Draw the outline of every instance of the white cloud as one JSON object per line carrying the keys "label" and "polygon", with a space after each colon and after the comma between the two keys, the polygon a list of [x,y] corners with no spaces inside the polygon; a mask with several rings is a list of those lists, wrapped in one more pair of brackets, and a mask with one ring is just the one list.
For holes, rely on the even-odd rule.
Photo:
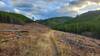
{"label": "white cloud", "polygon": [[5,3],[1,1],[0,2],[0,7],[6,6],[5,5]]}

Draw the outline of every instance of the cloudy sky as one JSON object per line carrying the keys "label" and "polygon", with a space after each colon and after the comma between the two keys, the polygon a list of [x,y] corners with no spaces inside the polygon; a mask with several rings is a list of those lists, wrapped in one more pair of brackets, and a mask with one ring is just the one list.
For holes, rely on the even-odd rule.
{"label": "cloudy sky", "polygon": [[36,19],[43,19],[51,17],[64,16],[70,16],[74,17],[79,14],[89,11],[94,10],[100,10],[100,0],[0,0],[0,10],[8,11],[13,12],[20,13],[25,15],[31,18],[34,17]]}

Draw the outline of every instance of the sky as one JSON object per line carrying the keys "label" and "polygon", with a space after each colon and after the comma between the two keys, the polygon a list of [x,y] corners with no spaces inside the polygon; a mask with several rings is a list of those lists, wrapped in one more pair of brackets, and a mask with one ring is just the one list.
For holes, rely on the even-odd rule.
{"label": "sky", "polygon": [[65,16],[69,16],[74,17],[80,14],[87,12],[87,11],[100,10],[100,0],[0,0],[0,11],[5,11],[19,13],[24,15],[30,18],[34,18],[35,20],[42,19],[46,19],[52,17]]}

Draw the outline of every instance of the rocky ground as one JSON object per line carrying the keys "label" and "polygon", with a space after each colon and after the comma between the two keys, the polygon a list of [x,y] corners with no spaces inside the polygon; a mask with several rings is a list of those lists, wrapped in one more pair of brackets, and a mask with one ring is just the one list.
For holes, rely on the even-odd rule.
{"label": "rocky ground", "polygon": [[91,37],[87,37],[74,34],[70,33],[67,33],[63,32],[50,29],[47,27],[37,23],[33,23],[24,25],[6,24],[0,23],[0,56],[100,56],[100,40],[96,39],[92,39]]}

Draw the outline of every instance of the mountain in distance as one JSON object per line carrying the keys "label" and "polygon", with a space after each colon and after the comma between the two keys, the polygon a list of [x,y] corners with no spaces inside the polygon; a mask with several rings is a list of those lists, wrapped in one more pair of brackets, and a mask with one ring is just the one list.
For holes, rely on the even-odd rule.
{"label": "mountain in distance", "polygon": [[[57,17],[49,18],[45,20],[46,19],[42,20],[37,20],[37,22],[40,22],[43,23],[44,21],[49,22],[47,21],[59,23],[63,23],[74,18],[70,17],[64,16],[62,17]],[[42,21],[43,21],[43,22],[42,22]]]}
{"label": "mountain in distance", "polygon": [[58,24],[63,24],[63,23],[73,19],[72,17],[62,16],[64,17],[58,17],[50,18],[43,20],[38,20],[35,22],[40,23],[41,23],[50,27],[55,28],[58,26],[60,25]]}
{"label": "mountain in distance", "polygon": [[[91,11],[84,13],[80,15],[79,15],[71,20],[65,21],[65,22],[60,24],[60,22],[58,25],[54,24],[57,26],[52,26],[52,21],[50,20],[47,22],[46,20],[42,21],[45,25],[50,26],[52,27],[50,28],[54,28],[53,29],[67,32],[81,34],[87,36],[92,36],[96,38],[100,39],[99,37],[100,35],[99,36],[100,32],[100,25],[99,27],[100,23],[100,11]],[[58,20],[55,18],[54,18],[54,19]],[[67,19],[66,18],[66,20],[67,20]],[[41,22],[40,21],[40,23],[41,23]]]}
{"label": "mountain in distance", "polygon": [[[1,20],[0,25],[0,56],[100,56],[100,40],[87,37],[79,35],[66,32],[63,32],[51,29],[41,24],[34,22],[35,23],[31,22],[29,24],[29,20],[28,22],[23,20],[23,15],[19,15],[21,16],[19,18],[17,14],[12,14],[12,13],[8,15],[8,12],[7,15],[5,11],[4,15],[3,13],[1,18],[0,16],[0,22]],[[18,24],[15,23],[11,21],[10,22],[7,20],[13,20],[11,19],[15,20],[19,20],[17,22]],[[19,22],[21,23],[20,20],[24,22],[25,24],[19,24]],[[1,21],[5,19],[8,21]],[[25,19],[30,20],[25,17],[24,19],[27,20]],[[14,18],[15,17],[17,18]]]}

